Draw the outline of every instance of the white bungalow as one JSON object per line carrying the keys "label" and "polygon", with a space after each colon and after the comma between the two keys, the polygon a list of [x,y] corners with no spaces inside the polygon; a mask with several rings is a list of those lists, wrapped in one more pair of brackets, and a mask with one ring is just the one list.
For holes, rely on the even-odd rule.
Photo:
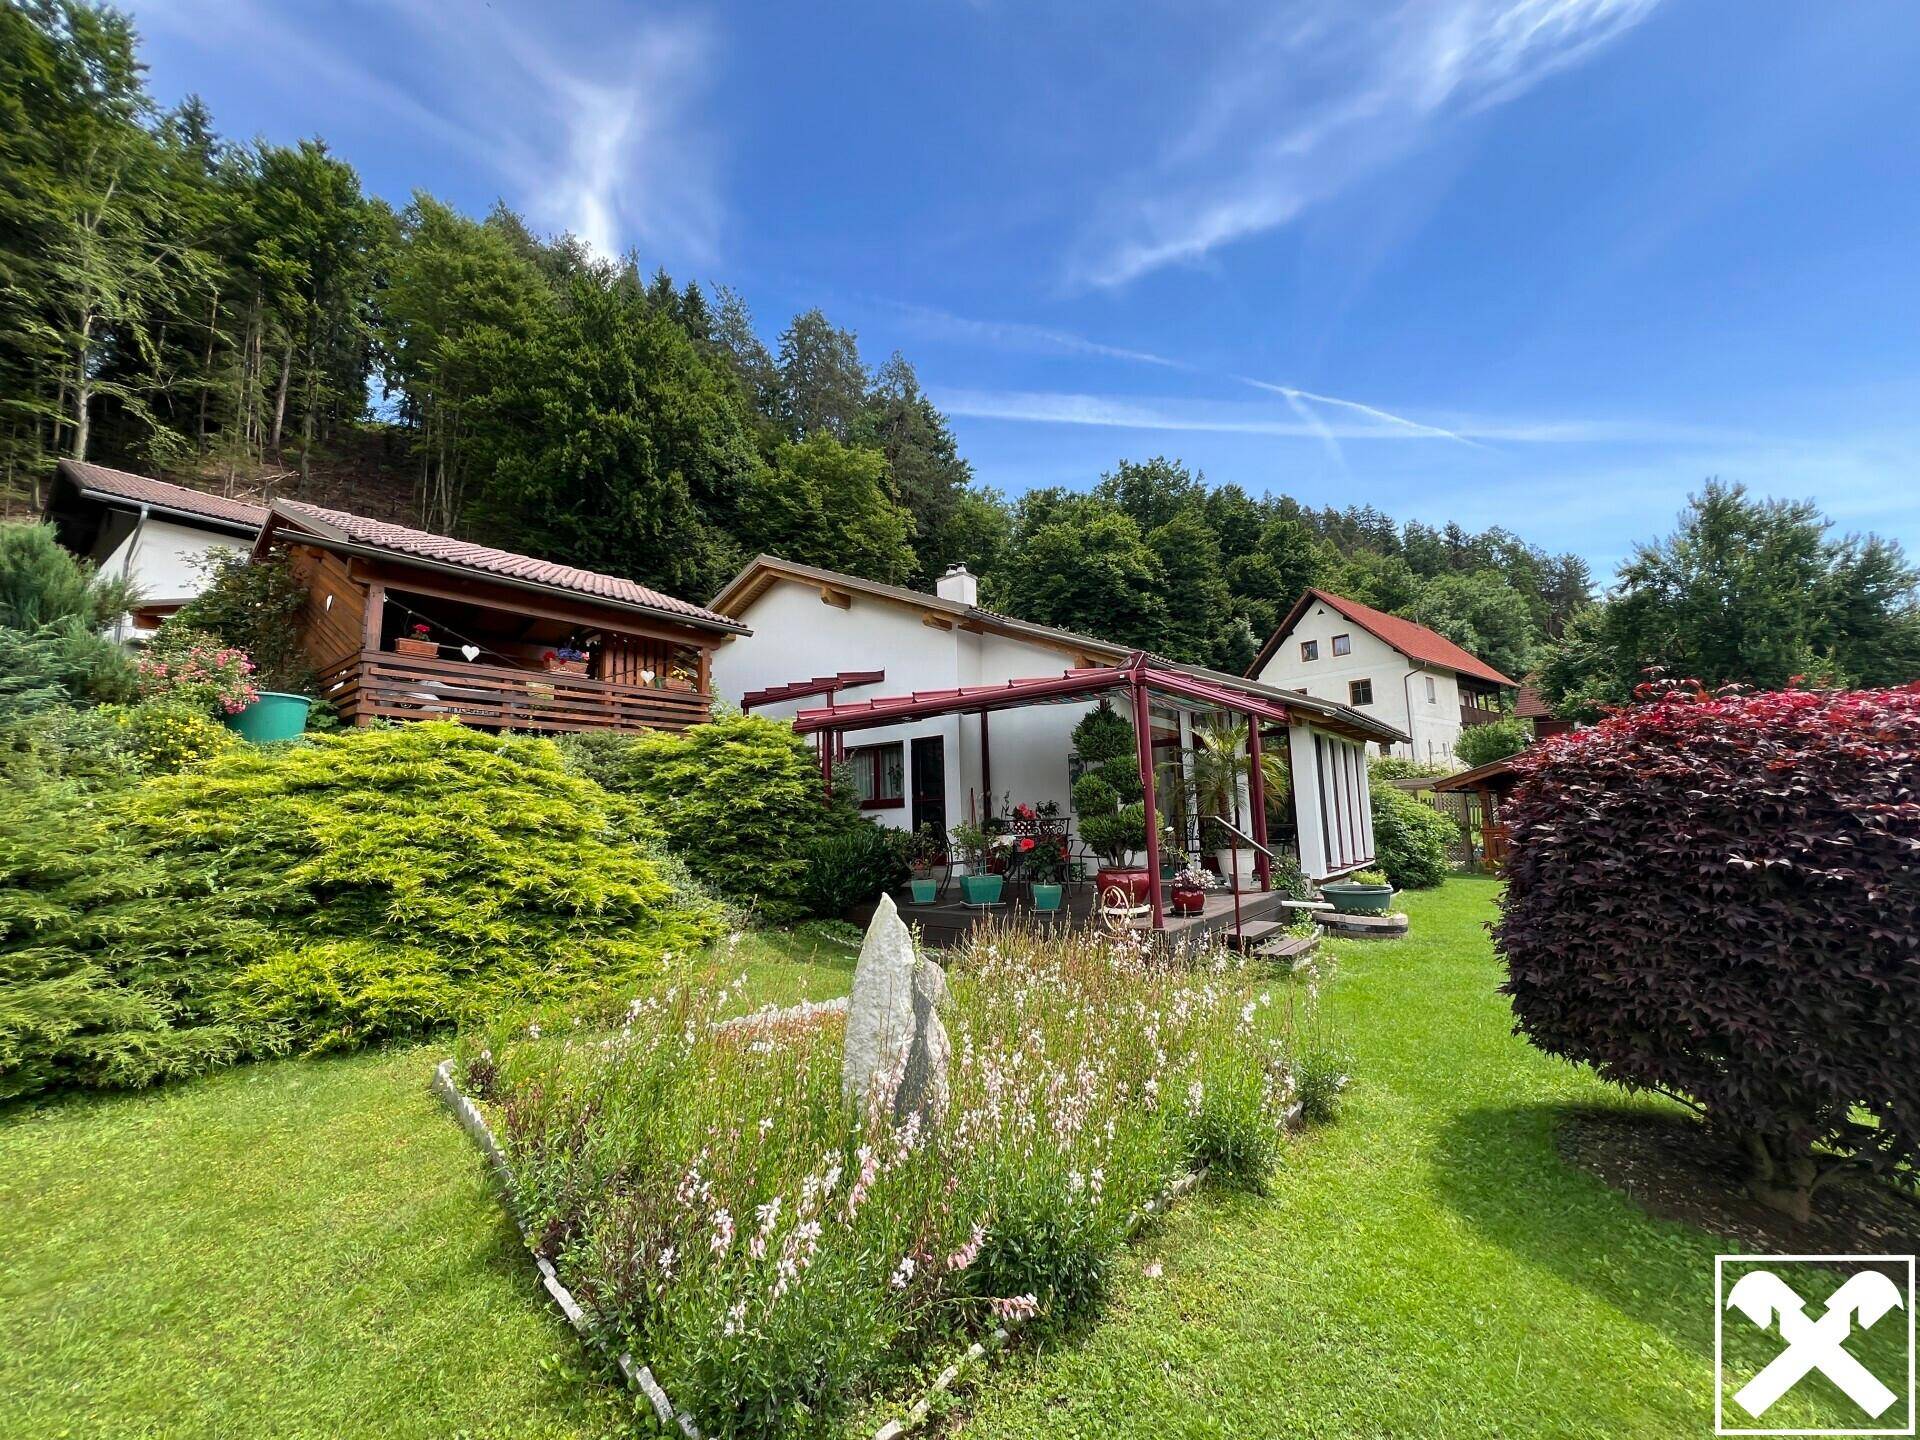
{"label": "white bungalow", "polygon": [[[801,732],[819,736],[824,758],[843,755],[855,768],[862,806],[883,824],[912,829],[930,822],[947,828],[997,812],[1008,802],[1052,803],[1068,814],[1073,774],[1071,732],[1084,714],[1104,698],[1129,717],[1144,712],[1160,813],[1197,844],[1198,817],[1179,813],[1185,787],[1175,782],[1197,718],[1223,712],[1252,720],[1250,748],[1283,743],[1292,768],[1297,842],[1302,870],[1319,880],[1366,865],[1373,857],[1365,746],[1406,740],[1394,727],[1348,706],[1136,652],[1100,639],[1006,616],[979,607],[977,581],[964,567],[953,567],[929,594],[763,555],[746,566],[711,602],[711,610],[751,626],[752,633],[724,640],[712,661],[715,693],[752,711],[792,719]],[[1241,814],[1264,830],[1257,766]]]}
{"label": "white bungalow", "polygon": [[90,463],[62,459],[44,513],[65,549],[94,563],[103,574],[131,579],[139,588],[141,603],[123,624],[122,635],[150,633],[164,619],[200,592],[206,581],[200,562],[217,549],[249,553],[269,513],[265,507]]}

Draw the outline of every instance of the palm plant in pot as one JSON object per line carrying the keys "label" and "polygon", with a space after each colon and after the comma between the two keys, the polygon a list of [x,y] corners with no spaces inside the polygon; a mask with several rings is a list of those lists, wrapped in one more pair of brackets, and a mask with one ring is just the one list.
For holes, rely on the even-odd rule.
{"label": "palm plant in pot", "polygon": [[[1194,784],[1203,814],[1227,820],[1236,831],[1247,832],[1242,820],[1241,791],[1250,773],[1247,725],[1222,715],[1195,727],[1194,735],[1200,746],[1193,753]],[[1215,857],[1221,876],[1244,882],[1255,875],[1257,852],[1220,828],[1211,827],[1216,840]]]}

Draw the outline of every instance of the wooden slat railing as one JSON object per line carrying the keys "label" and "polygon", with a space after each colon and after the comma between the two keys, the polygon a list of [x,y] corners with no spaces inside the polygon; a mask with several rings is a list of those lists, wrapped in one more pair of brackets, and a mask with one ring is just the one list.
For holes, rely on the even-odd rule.
{"label": "wooden slat railing", "polygon": [[710,695],[598,680],[576,675],[417,658],[381,651],[362,651],[324,668],[319,675],[320,696],[333,704],[345,723],[362,723],[369,719],[416,720],[448,718],[483,727],[547,733],[599,730],[684,729],[710,718]]}

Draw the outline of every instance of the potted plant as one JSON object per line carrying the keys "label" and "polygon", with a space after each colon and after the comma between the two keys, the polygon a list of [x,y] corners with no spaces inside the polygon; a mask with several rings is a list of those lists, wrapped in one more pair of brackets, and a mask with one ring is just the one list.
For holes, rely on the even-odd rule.
{"label": "potted plant", "polygon": [[1386,874],[1376,869],[1355,871],[1342,879],[1323,884],[1320,888],[1322,894],[1339,913],[1381,915],[1388,913],[1395,892]]}
{"label": "potted plant", "polygon": [[906,858],[911,872],[910,887],[913,900],[921,904],[932,904],[938,896],[939,884],[932,871],[947,860],[949,843],[943,827],[928,821],[912,834],[907,843]]}
{"label": "potted plant", "polygon": [[1016,842],[1015,856],[1019,874],[1028,881],[1033,910],[1042,913],[1053,913],[1060,909],[1064,894],[1062,878],[1067,862],[1067,847],[1053,836],[1023,837]]}
{"label": "potted plant", "polygon": [[393,642],[394,652],[420,658],[438,658],[439,644],[431,638],[431,627],[423,622],[416,622],[408,628],[408,633],[397,636]]}
{"label": "potted plant", "polygon": [[1171,904],[1174,914],[1197,915],[1203,912],[1206,892],[1211,880],[1209,873],[1199,866],[1192,866],[1182,870],[1172,878]]}
{"label": "potted plant", "polygon": [[[1195,728],[1195,738],[1201,745],[1193,753],[1194,784],[1204,813],[1229,821],[1235,830],[1244,831],[1240,806],[1241,790],[1250,773],[1247,726],[1222,716]],[[1257,852],[1217,825],[1212,829],[1218,843],[1213,852],[1221,875],[1232,883],[1235,876],[1248,880],[1255,874]]]}
{"label": "potted plant", "polygon": [[674,666],[666,675],[665,688],[672,691],[691,692],[695,687],[694,675],[681,666]]}
{"label": "potted plant", "polygon": [[989,873],[989,864],[996,846],[997,837],[981,827],[970,823],[956,826],[952,833],[953,843],[967,865],[968,873],[961,877],[963,895],[967,904],[985,906],[999,903],[1005,880],[1004,873]]}
{"label": "potted plant", "polygon": [[547,669],[551,672],[585,675],[588,667],[588,652],[567,644],[545,652],[542,657]]}

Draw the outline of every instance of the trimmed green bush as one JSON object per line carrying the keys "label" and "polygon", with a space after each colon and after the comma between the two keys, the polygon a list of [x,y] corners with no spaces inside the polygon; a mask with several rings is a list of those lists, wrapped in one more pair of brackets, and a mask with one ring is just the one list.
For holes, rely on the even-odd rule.
{"label": "trimmed green bush", "polygon": [[631,738],[615,755],[594,749],[590,759],[609,788],[640,800],[674,852],[701,883],[772,921],[791,920],[808,912],[803,892],[811,849],[816,840],[847,823],[826,805],[817,758],[787,722],[734,712],[680,733],[657,732]]}
{"label": "trimmed green bush", "polygon": [[807,863],[799,898],[810,914],[829,919],[842,918],[846,912],[904,884],[909,872],[908,855],[914,836],[863,820],[842,832],[824,834],[813,841],[806,854]]}
{"label": "trimmed green bush", "polygon": [[0,1095],[67,1084],[136,1086],[254,1054],[327,1051],[430,1030],[520,1004],[624,990],[723,933],[726,914],[659,852],[660,838],[634,805],[569,772],[549,741],[491,736],[447,722],[341,732],[276,747],[235,746],[181,774],[152,779],[92,802],[57,786],[9,787],[0,816]]}
{"label": "trimmed green bush", "polygon": [[1475,768],[1518,753],[1530,743],[1533,733],[1527,721],[1508,714],[1494,722],[1466,727],[1455,741],[1454,751],[1466,768]]}
{"label": "trimmed green bush", "polygon": [[1439,885],[1448,875],[1448,848],[1458,841],[1458,826],[1452,819],[1388,783],[1375,781],[1370,787],[1376,865],[1396,889],[1424,889]]}

